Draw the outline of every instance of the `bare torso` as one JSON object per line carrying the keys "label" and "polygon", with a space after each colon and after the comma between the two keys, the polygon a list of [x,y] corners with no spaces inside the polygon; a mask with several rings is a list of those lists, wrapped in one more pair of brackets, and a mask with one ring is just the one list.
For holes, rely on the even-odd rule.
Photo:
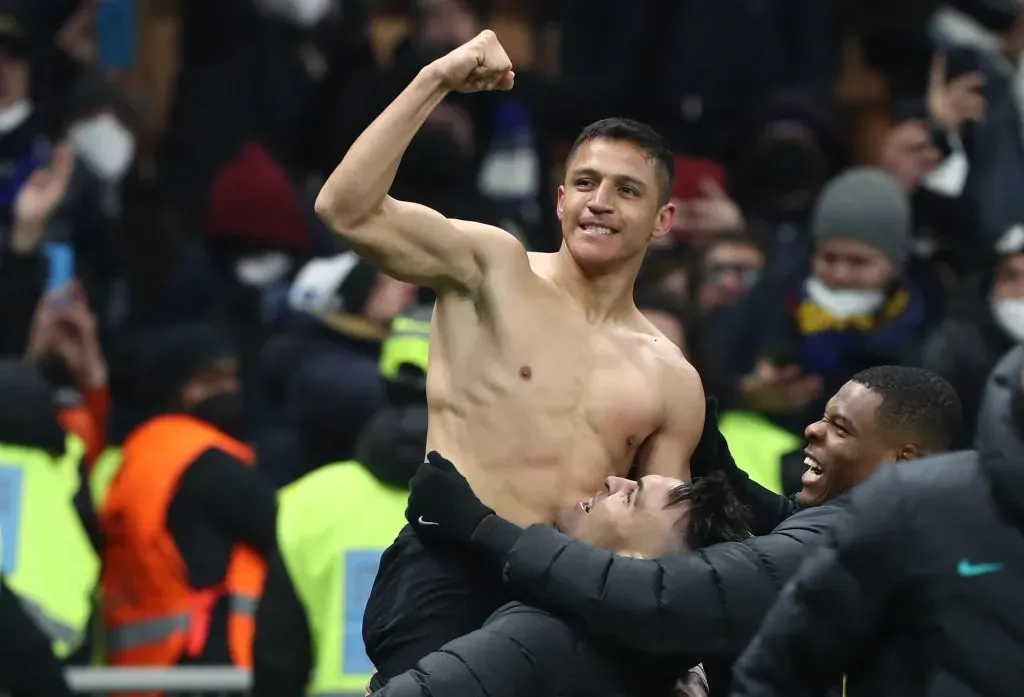
{"label": "bare torso", "polygon": [[679,351],[637,313],[616,323],[588,323],[583,309],[570,296],[544,277],[548,272],[548,255],[530,254],[533,273],[498,291],[499,300],[483,312],[465,297],[445,296],[438,302],[433,321],[428,386],[429,418],[428,447],[451,460],[486,504],[519,525],[552,521],[558,510],[591,496],[609,475],[628,476],[644,443],[663,421],[667,398],[694,401],[694,411],[703,417],[703,395],[698,384],[691,394],[666,394],[664,371],[690,368]]}

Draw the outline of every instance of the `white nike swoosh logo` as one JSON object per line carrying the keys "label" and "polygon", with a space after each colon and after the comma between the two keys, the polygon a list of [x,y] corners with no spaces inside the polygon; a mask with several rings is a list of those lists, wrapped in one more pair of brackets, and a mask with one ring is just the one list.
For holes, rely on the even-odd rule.
{"label": "white nike swoosh logo", "polygon": [[421,515],[418,519],[418,524],[426,526],[437,526],[440,524],[438,523],[425,520]]}

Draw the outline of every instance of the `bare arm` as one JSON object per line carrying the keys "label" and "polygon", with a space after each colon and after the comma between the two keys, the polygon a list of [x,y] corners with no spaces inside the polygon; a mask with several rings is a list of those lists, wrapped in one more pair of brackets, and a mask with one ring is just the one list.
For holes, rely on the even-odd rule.
{"label": "bare arm", "polygon": [[637,477],[649,474],[655,474],[689,481],[691,477],[690,468],[690,459],[701,437],[705,415],[705,400],[701,380],[695,369],[686,360],[680,358],[664,365],[662,382],[666,401],[664,420],[661,425],[644,443],[638,457]]}
{"label": "bare arm", "polygon": [[515,255],[526,258],[516,240],[499,229],[477,223],[450,220],[430,208],[388,197],[400,160],[416,132],[453,87],[466,91],[511,86],[511,77],[479,86],[480,77],[473,78],[474,71],[503,76],[512,68],[493,33],[486,32],[423,69],[409,85],[358,138],[320,191],[315,204],[316,213],[355,251],[394,278],[439,289],[471,294],[478,288],[489,261]]}

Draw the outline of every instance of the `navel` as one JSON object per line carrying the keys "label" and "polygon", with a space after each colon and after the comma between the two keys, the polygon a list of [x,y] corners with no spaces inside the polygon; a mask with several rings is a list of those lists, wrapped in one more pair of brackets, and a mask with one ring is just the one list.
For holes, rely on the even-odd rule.
{"label": "navel", "polygon": [[529,380],[532,376],[532,369],[527,365],[523,365],[519,370],[519,376],[525,380]]}

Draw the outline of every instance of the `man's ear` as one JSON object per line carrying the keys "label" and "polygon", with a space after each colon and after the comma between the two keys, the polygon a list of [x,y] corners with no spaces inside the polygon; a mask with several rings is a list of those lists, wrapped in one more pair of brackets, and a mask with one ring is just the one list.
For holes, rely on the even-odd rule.
{"label": "man's ear", "polygon": [[918,459],[924,455],[916,444],[903,444],[898,450],[896,454],[896,461],[906,461]]}

